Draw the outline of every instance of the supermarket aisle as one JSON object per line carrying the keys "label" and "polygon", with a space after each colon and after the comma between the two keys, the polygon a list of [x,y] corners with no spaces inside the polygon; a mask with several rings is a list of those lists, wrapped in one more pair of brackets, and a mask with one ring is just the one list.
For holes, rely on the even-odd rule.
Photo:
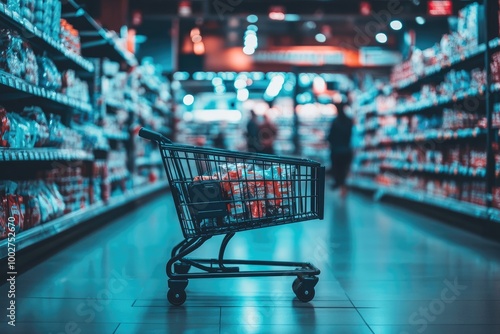
{"label": "supermarket aisle", "polygon": [[[307,305],[296,301],[291,288],[292,278],[228,279],[191,281],[187,289],[188,299],[182,308],[169,307],[166,297],[165,263],[171,246],[182,237],[170,199],[164,197],[154,201],[106,226],[62,251],[17,279],[17,325],[14,331],[6,326],[3,314],[0,333],[240,333],[456,333],[500,333],[500,246],[432,220],[386,204],[376,203],[361,195],[352,192],[343,204],[334,194],[328,194],[326,220],[251,231],[236,235],[226,253],[233,257],[311,261],[322,269],[314,301]],[[202,256],[210,253],[216,256],[217,243],[213,242],[200,250]],[[2,296],[0,308],[5,312],[7,299]],[[0,295],[6,295],[7,286],[0,287]]]}

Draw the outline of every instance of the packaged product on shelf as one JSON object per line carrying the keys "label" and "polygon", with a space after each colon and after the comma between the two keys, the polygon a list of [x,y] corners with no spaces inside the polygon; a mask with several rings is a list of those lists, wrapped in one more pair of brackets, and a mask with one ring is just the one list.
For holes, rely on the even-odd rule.
{"label": "packaged product on shelf", "polygon": [[7,4],[6,4],[8,9],[12,11],[14,11],[18,13],[21,13],[21,0],[7,0]]}
{"label": "packaged product on shelf", "polygon": [[35,18],[34,16],[35,12],[35,4],[36,0],[21,0],[21,15],[31,22],[34,22]]}
{"label": "packaged product on shelf", "polygon": [[7,114],[7,110],[1,106],[0,107],[0,147],[8,147],[9,145],[10,131],[10,119],[9,119]]}
{"label": "packaged product on shelf", "polygon": [[34,106],[29,107],[25,107],[22,112],[21,115],[27,119],[35,122],[36,126],[36,138],[35,147],[43,147],[49,140],[50,133],[48,123],[45,115],[43,111],[40,107]]}
{"label": "packaged product on shelf", "polygon": [[10,129],[8,138],[7,147],[16,148],[30,148],[34,147],[34,141],[36,140],[35,129],[31,123],[16,113],[8,113],[7,116],[10,122]]}
{"label": "packaged product on shelf", "polygon": [[24,56],[25,70],[24,79],[29,83],[38,86],[39,80],[39,73],[37,60],[35,54],[28,43],[24,42],[23,44],[24,50]]}
{"label": "packaged product on shelf", "polygon": [[58,70],[53,61],[46,57],[37,58],[38,62],[39,72],[39,84],[40,86],[51,90],[58,91],[62,88],[62,79],[61,75]]}
{"label": "packaged product on shelf", "polygon": [[62,144],[64,140],[64,127],[61,122],[61,117],[60,115],[50,114],[49,117],[49,132],[50,136],[49,137],[48,146],[60,147]]}
{"label": "packaged product on shelf", "polygon": [[5,197],[0,193],[0,240],[3,239],[7,238],[9,232],[8,227],[8,217],[6,205],[5,200],[4,202]]}
{"label": "packaged product on shelf", "polygon": [[22,197],[18,195],[16,191],[18,187],[17,183],[10,181],[5,181],[1,186],[3,189],[4,197],[3,201],[5,206],[7,217],[13,217],[14,219],[15,232],[17,233],[23,229],[25,210],[25,206]]}
{"label": "packaged product on shelf", "polygon": [[492,191],[493,199],[493,206],[498,209],[500,209],[500,188],[499,186],[495,186]]}
{"label": "packaged product on shelf", "polygon": [[25,68],[24,58],[25,58],[23,45],[23,41],[19,36],[17,32],[7,29],[0,29],[0,69],[1,69],[17,77],[21,78],[24,76]]}

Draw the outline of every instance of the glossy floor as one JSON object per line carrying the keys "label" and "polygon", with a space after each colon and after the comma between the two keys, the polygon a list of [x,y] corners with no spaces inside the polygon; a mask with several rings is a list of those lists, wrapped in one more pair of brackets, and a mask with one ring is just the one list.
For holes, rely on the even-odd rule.
{"label": "glossy floor", "polygon": [[[7,326],[3,314],[0,333],[118,333],[357,333],[440,333],[500,333],[500,245],[394,206],[377,202],[352,192],[344,202],[333,193],[328,193],[325,220],[250,231],[237,234],[227,249],[228,257],[239,258],[311,261],[322,270],[314,301],[305,304],[296,300],[291,288],[292,277],[191,280],[187,289],[188,299],[182,307],[171,307],[166,300],[165,264],[172,245],[182,238],[169,195],[153,201],[107,225],[73,244],[17,278],[16,287],[17,322],[15,328]],[[217,237],[197,251],[197,255],[215,257],[221,239]],[[0,289],[2,314],[7,308],[7,288],[4,284]]]}

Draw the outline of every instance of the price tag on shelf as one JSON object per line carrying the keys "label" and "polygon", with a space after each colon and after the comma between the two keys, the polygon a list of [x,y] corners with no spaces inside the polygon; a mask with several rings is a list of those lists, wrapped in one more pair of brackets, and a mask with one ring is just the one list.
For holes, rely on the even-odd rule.
{"label": "price tag on shelf", "polygon": [[8,85],[13,88],[15,87],[15,83],[12,77],[9,77],[8,80]]}
{"label": "price tag on shelf", "polygon": [[7,17],[12,17],[12,12],[9,8],[5,7],[4,11],[5,15],[9,16]]}
{"label": "price tag on shelf", "polygon": [[28,152],[27,151],[23,151],[23,160],[31,160]]}
{"label": "price tag on shelf", "polygon": [[34,28],[33,24],[28,20],[26,19],[23,20],[23,24],[25,28],[25,29],[31,32],[33,32]]}
{"label": "price tag on shelf", "polygon": [[17,90],[21,90],[22,87],[20,82],[19,80],[15,80],[15,84],[14,85]]}
{"label": "price tag on shelf", "polygon": [[10,161],[11,159],[11,153],[7,151],[5,152],[4,153],[4,161]]}
{"label": "price tag on shelf", "polygon": [[36,152],[34,152],[30,150],[28,156],[28,157],[30,161],[34,160],[38,160],[37,157],[37,156]]}
{"label": "price tag on shelf", "polygon": [[28,93],[33,94],[34,93],[33,86],[29,85],[28,84],[27,89]]}
{"label": "price tag on shelf", "polygon": [[19,23],[23,23],[23,20],[21,16],[17,11],[13,11],[12,14],[13,19],[17,22]]}
{"label": "price tag on shelf", "polygon": [[7,76],[5,76],[2,74],[0,74],[0,79],[2,84],[4,85],[8,85],[8,81],[6,77]]}

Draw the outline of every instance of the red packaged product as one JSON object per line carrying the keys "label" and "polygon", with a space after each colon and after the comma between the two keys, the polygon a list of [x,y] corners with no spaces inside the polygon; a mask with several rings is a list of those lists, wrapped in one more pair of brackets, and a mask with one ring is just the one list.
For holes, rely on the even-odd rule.
{"label": "red packaged product", "polygon": [[5,197],[1,196],[0,197],[0,240],[3,239],[7,238],[8,234],[8,223],[7,218],[8,220],[8,215],[7,211],[6,204],[7,201]]}
{"label": "red packaged product", "polygon": [[250,197],[257,200],[249,202],[250,212],[252,218],[262,218],[266,216],[266,204],[264,199],[266,198],[266,187],[265,183],[263,179],[262,173],[248,172],[246,176],[247,176],[248,181],[246,181],[246,191]]}
{"label": "red packaged product", "polygon": [[22,215],[19,202],[18,200],[18,196],[14,195],[7,195],[7,201],[9,217],[13,217],[14,218],[14,222],[16,233],[22,230],[22,226],[24,218]]}

